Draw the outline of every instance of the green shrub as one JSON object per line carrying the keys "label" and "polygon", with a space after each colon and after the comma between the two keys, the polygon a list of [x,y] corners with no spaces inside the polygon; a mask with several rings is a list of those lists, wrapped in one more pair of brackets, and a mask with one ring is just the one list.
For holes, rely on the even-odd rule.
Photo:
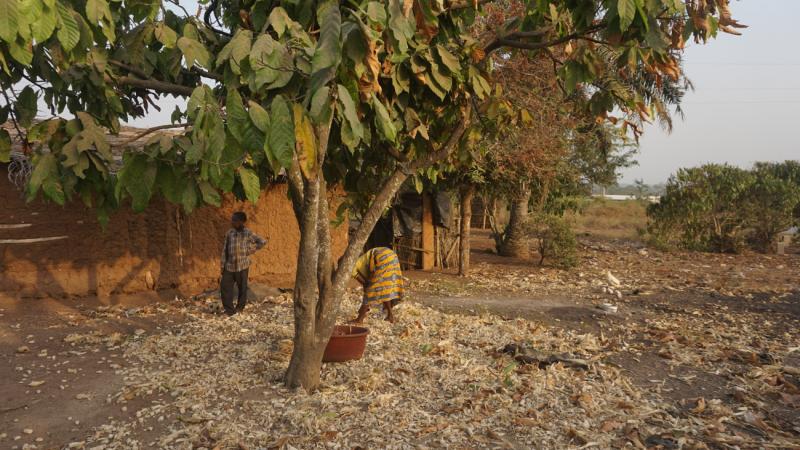
{"label": "green shrub", "polygon": [[743,211],[749,228],[748,242],[754,249],[764,252],[769,251],[775,243],[777,235],[795,223],[795,213],[800,202],[800,186],[779,178],[769,169],[763,167],[756,169],[756,179],[745,194],[747,207]]}
{"label": "green shrub", "polygon": [[785,163],[758,163],[751,172],[728,165],[710,164],[695,168],[681,169],[670,178],[660,202],[648,207],[648,241],[661,248],[676,246],[691,250],[737,253],[748,246],[766,252],[772,245],[778,233],[795,223],[800,202],[800,164],[790,161]]}
{"label": "green shrub", "polygon": [[544,265],[545,258],[549,260],[553,266],[564,269],[574,267],[578,262],[576,237],[568,221],[564,217],[551,214],[538,214],[530,216],[526,224],[526,233],[531,240],[537,242],[540,255],[539,265]]}

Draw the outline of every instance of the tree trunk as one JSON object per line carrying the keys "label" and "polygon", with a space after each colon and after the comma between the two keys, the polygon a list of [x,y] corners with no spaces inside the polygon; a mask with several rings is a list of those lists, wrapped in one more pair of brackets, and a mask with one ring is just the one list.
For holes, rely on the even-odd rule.
{"label": "tree trunk", "polygon": [[529,243],[524,229],[528,214],[528,206],[531,194],[530,190],[527,186],[523,186],[517,195],[512,199],[511,204],[509,221],[505,231],[503,242],[499,250],[501,255],[522,258],[527,258],[529,255]]}
{"label": "tree trunk", "polygon": [[[301,173],[296,154],[289,172],[290,191],[295,212],[299,219],[300,237],[296,276],[293,294],[294,324],[293,352],[285,376],[285,384],[291,388],[301,387],[310,392],[318,389],[323,354],[331,333],[336,314],[319,314],[328,311],[331,302],[330,263],[330,238],[329,215],[327,199],[327,188],[322,170],[318,169],[316,175],[305,176]],[[331,123],[315,127],[315,134],[319,143],[316,167],[320,168],[325,157]]]}
{"label": "tree trunk", "polygon": [[400,166],[385,182],[372,201],[358,228],[350,240],[336,272],[332,275],[330,222],[327,195],[327,188],[323,168],[330,130],[330,122],[325,126],[315,127],[315,133],[320,144],[318,151],[318,172],[310,180],[301,174],[296,154],[288,175],[291,197],[301,234],[294,294],[295,333],[293,340],[294,348],[284,379],[286,386],[292,388],[301,387],[310,392],[319,388],[323,354],[338,315],[339,305],[344,294],[354,266],[372,230],[398,190],[411,173],[444,159],[458,143],[466,128],[468,121],[466,117],[455,129],[444,145],[427,156]]}
{"label": "tree trunk", "polygon": [[470,262],[470,238],[472,211],[472,206],[475,190],[475,185],[471,183],[462,187],[460,192],[461,214],[459,241],[460,254],[459,255],[459,276],[466,276],[469,270]]}

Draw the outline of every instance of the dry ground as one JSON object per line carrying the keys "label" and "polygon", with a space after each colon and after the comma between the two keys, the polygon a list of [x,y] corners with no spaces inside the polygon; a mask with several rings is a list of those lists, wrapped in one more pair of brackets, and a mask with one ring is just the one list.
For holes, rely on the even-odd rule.
{"label": "dry ground", "polygon": [[[371,318],[368,351],[360,362],[324,366],[322,391],[311,396],[282,389],[279,379],[291,349],[291,310],[288,295],[262,291],[247,313],[231,321],[214,313],[214,298],[153,302],[141,297],[110,306],[86,299],[22,301],[0,297],[0,448],[347,448],[800,448],[800,255],[717,255],[655,252],[634,241],[636,218],[623,218],[614,235],[602,234],[614,226],[598,225],[582,239],[580,266],[565,272],[493,255],[487,233],[475,232],[473,273],[465,279],[449,274],[411,273],[411,302],[400,308],[400,322],[393,326]],[[528,360],[497,351],[511,342],[526,350]],[[349,317],[356,307],[356,294],[347,299],[342,318]],[[619,307],[615,314],[597,308],[604,303]],[[553,356],[581,363],[553,362]]]}
{"label": "dry ground", "polygon": [[646,203],[638,200],[616,201],[597,199],[591,199],[581,213],[570,215],[574,222],[576,233],[584,237],[591,237],[609,240],[620,239],[637,241],[640,235],[640,230],[644,230],[647,224],[646,213]]}
{"label": "dry ground", "polygon": [[[636,386],[678,408],[713,401],[740,413],[748,412],[769,421],[770,428],[800,435],[800,392],[798,388],[800,360],[800,255],[775,256],[761,255],[717,255],[686,253],[665,254],[641,248],[635,243],[604,243],[583,240],[582,261],[578,269],[567,272],[532,266],[529,262],[504,259],[488,253],[491,243],[485,233],[477,232],[476,246],[485,249],[472,254],[476,264],[466,281],[451,274],[412,274],[418,301],[455,313],[478,314],[487,311],[509,319],[521,317],[549,326],[591,333],[606,343],[604,361],[620,367]],[[617,306],[617,313],[610,313],[600,308],[605,304]],[[609,281],[609,271],[619,284]]]}

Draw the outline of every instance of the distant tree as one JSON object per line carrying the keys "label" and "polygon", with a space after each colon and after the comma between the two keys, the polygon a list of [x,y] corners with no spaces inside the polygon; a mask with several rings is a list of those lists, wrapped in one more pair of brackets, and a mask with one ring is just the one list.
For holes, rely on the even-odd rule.
{"label": "distant tree", "polygon": [[750,231],[748,240],[752,247],[763,252],[771,250],[779,233],[798,223],[800,218],[800,164],[796,161],[787,161],[783,163],[757,163],[753,169],[754,181],[745,194],[747,207],[744,211]]}
{"label": "distant tree", "polygon": [[797,222],[796,212],[800,206],[800,185],[795,184],[797,162],[781,163],[759,163],[750,171],[726,165],[711,164],[689,169],[680,169],[667,183],[666,190],[659,203],[648,206],[648,230],[656,241],[666,245],[673,244],[686,249],[720,252],[739,252],[748,245],[760,251],[768,251],[774,243],[777,234]]}
{"label": "distant tree", "polygon": [[634,184],[636,191],[636,198],[640,200],[646,199],[649,194],[649,186],[641,179],[635,179]]}

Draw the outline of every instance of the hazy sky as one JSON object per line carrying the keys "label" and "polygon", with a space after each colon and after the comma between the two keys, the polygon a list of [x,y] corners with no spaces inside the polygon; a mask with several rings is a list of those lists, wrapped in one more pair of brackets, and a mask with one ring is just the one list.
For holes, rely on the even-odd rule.
{"label": "hazy sky", "polygon": [[740,37],[723,34],[709,44],[692,46],[686,50],[685,72],[695,85],[695,91],[687,94],[684,101],[685,120],[675,120],[673,133],[667,134],[655,126],[648,127],[640,142],[639,165],[623,171],[623,183],[639,178],[650,184],[663,181],[678,168],[709,162],[724,162],[749,167],[754,161],[800,159],[798,136],[800,129],[800,52],[793,48],[798,40],[796,21],[800,14],[800,0],[744,0],[732,2],[731,8],[735,18],[749,26]]}
{"label": "hazy sky", "polygon": [[[691,45],[686,52],[685,71],[694,84],[696,90],[687,94],[684,101],[685,120],[676,119],[673,132],[669,135],[656,126],[648,126],[640,142],[639,165],[623,171],[622,183],[641,178],[651,185],[663,181],[678,168],[710,162],[725,162],[749,167],[754,161],[800,159],[800,146],[796,137],[800,128],[800,54],[793,43],[800,39],[795,23],[800,15],[800,0],[745,0],[731,2],[734,17],[750,27],[739,37],[724,34],[707,45]],[[162,102],[163,110],[130,124],[138,126],[168,123],[175,103],[171,100]]]}

